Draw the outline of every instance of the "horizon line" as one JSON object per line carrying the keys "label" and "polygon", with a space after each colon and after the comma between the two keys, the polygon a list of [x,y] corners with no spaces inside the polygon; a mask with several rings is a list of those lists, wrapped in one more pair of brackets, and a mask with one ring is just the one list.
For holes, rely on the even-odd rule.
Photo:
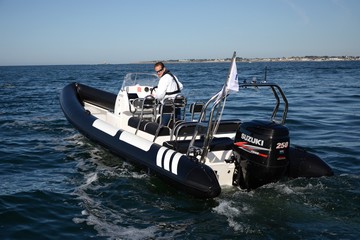
{"label": "horizon line", "polygon": [[[5,65],[0,65],[0,67],[10,67],[33,66],[64,66],[75,65],[73,66],[80,65],[110,65],[133,64],[152,64],[160,61],[166,63],[213,63],[230,62],[232,58],[191,58],[187,59],[177,59],[157,60],[153,60],[141,61],[125,63],[108,63],[106,60],[101,63],[84,63],[62,64],[27,64]],[[280,57],[256,57],[252,58],[240,57],[236,57],[236,62],[300,62],[323,61],[360,61],[360,56],[352,56],[348,55],[336,56],[335,55],[329,56],[326,55],[320,56],[313,55],[315,56],[308,55],[310,56],[302,56]]]}

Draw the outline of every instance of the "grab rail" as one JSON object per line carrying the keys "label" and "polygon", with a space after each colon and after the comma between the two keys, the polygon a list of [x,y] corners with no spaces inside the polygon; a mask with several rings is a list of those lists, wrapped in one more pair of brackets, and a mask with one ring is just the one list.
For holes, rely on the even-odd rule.
{"label": "grab rail", "polygon": [[270,87],[273,93],[276,100],[276,104],[272,113],[271,120],[275,122],[276,122],[276,116],[278,112],[280,105],[280,100],[279,93],[284,103],[284,110],[282,115],[281,122],[282,125],[285,124],[286,119],[288,110],[288,102],[286,97],[282,90],[277,84],[269,83],[241,83],[243,84],[239,84],[239,88],[254,87],[258,88],[261,87]]}

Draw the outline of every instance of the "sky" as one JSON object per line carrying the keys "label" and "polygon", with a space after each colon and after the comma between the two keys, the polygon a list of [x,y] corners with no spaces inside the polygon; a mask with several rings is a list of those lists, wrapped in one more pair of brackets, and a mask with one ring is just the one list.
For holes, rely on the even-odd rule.
{"label": "sky", "polygon": [[89,64],[109,63],[113,64],[132,63],[143,61],[178,59],[230,58],[235,50],[238,57],[250,58],[265,57],[318,56],[360,56],[360,0],[186,0],[18,0],[0,0],[0,66],[19,65]]}

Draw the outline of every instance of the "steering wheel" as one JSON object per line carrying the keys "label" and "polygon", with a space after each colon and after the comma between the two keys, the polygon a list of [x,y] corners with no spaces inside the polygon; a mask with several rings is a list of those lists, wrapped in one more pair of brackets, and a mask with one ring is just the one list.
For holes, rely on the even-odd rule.
{"label": "steering wheel", "polygon": [[154,91],[156,94],[156,88],[159,86],[154,86],[154,87],[150,89],[151,96],[152,95]]}

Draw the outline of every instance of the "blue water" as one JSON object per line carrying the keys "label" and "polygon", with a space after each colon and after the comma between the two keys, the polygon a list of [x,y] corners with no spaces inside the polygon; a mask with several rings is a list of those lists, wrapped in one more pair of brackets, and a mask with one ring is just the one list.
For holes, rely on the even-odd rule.
{"label": "blue water", "polygon": [[[265,66],[269,67],[267,80],[279,84],[287,96],[289,103],[287,125],[291,134],[291,143],[302,147],[320,156],[334,169],[335,176],[315,179],[296,179],[270,184],[249,192],[226,187],[218,198],[210,200],[200,200],[179,192],[157,178],[132,165],[85,138],[67,122],[59,106],[59,93],[66,84],[76,81],[116,93],[121,85],[124,75],[129,72],[152,72],[152,65],[104,65],[0,67],[0,239],[230,239],[357,239],[360,233],[360,62],[305,62],[301,63],[238,63],[239,81],[263,80]],[[189,102],[196,100],[205,100],[220,89],[228,73],[229,63],[194,63],[167,65],[183,83]],[[230,95],[225,118],[238,117],[243,120],[260,119],[269,119],[273,102],[266,101],[271,95],[261,90],[244,89],[235,95]]]}

